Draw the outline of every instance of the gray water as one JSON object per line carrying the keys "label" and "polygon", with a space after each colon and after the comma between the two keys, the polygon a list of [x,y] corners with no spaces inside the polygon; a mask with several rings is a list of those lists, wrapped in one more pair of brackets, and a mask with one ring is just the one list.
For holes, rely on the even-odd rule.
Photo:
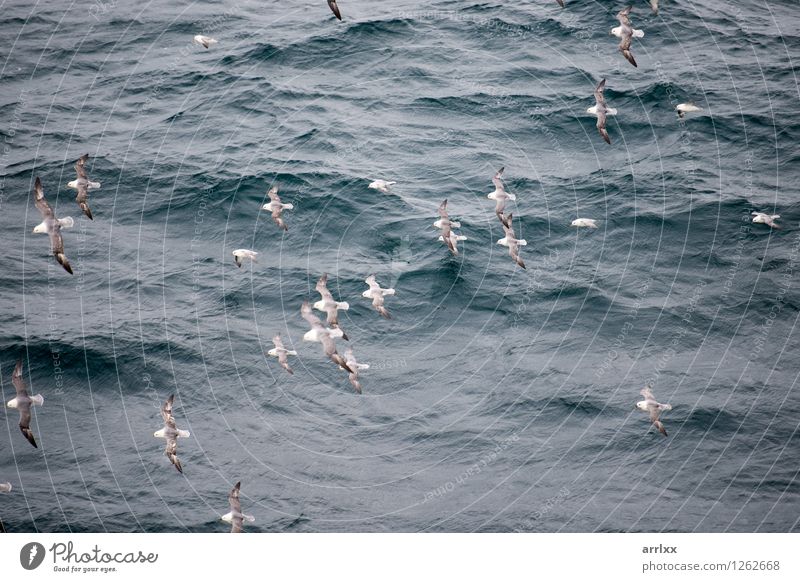
{"label": "gray water", "polygon": [[[40,448],[34,450],[19,432],[17,412],[6,408],[0,444],[0,479],[15,488],[0,497],[0,516],[7,531],[228,531],[221,521],[233,483],[242,480],[242,507],[257,518],[246,531],[797,531],[800,512],[797,364],[798,258],[800,246],[798,82],[800,19],[795,1],[664,0],[657,17],[643,0],[634,2],[633,24],[647,33],[632,44],[639,68],[627,64],[609,32],[623,3],[586,0],[507,2],[338,0],[345,22],[336,21],[323,0],[284,2],[27,2],[0,1],[0,106],[3,140],[0,200],[0,376],[4,402],[12,398],[11,372],[21,357],[31,392],[45,395],[31,423]],[[339,318],[359,361],[369,363],[360,397],[317,344],[301,341],[308,327],[298,310],[324,271],[335,298],[352,304]],[[77,225],[62,234],[74,277],[54,262],[45,236],[31,234],[40,217],[30,197],[36,175],[59,216],[73,215]],[[492,174],[503,165],[526,269],[519,269],[496,240],[504,236],[490,199]],[[164,455],[159,407],[174,392],[176,423],[192,435],[179,441],[180,475]],[[89,152],[89,174],[103,186],[90,192],[93,222],[82,216],[69,187],[76,158]],[[620,112],[607,123],[612,145],[604,144],[587,109],[599,79],[607,78],[606,100]],[[467,239],[452,257],[432,226],[444,198]],[[665,439],[634,406],[645,383],[674,409],[664,414]],[[361,295],[370,272],[398,294],[385,300],[393,319],[383,320]],[[291,204],[285,235],[260,208],[273,183]],[[291,377],[264,353],[277,332],[298,352]],[[781,231],[749,222],[753,210],[780,214]],[[239,247],[257,250],[260,261],[237,268],[230,253]],[[673,107],[688,100],[705,109],[679,121]],[[389,195],[366,188],[374,177],[398,181]],[[597,231],[569,227],[577,216],[598,219]],[[190,42],[200,32],[220,40],[208,50]]]}

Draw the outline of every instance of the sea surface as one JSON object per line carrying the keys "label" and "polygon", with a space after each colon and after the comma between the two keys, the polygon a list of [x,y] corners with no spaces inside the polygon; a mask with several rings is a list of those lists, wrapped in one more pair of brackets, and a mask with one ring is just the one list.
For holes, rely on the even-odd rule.
{"label": "sea surface", "polygon": [[[14,487],[0,498],[0,519],[9,532],[226,532],[227,492],[241,480],[242,508],[256,518],[249,532],[629,532],[784,532],[800,530],[800,332],[800,93],[795,67],[800,61],[800,11],[795,0],[663,0],[656,16],[645,0],[634,0],[633,25],[646,33],[632,45],[638,69],[626,62],[609,33],[624,2],[585,0],[472,1],[338,0],[345,21],[337,22],[323,0],[89,2],[0,0],[0,383],[4,403],[13,397],[12,368],[20,357],[31,393],[45,396],[31,423],[39,449],[25,442],[14,409],[0,413],[0,480]],[[351,303],[339,320],[363,369],[361,396],[315,343],[305,342],[300,307],[325,271],[335,299]],[[30,194],[37,175],[55,212],[77,222],[62,234],[73,277],[56,264],[45,236],[31,233],[41,219]],[[504,235],[488,195],[502,166],[526,271],[496,241]],[[159,407],[173,393],[177,426],[191,432],[178,446],[183,475],[164,456]],[[73,163],[86,152],[90,177],[103,185],[90,193],[93,222],[75,204]],[[432,226],[443,199],[466,239],[453,257]],[[603,142],[587,109],[602,78],[608,104],[619,112],[607,122],[612,145]],[[666,439],[635,406],[648,382],[658,400],[674,407],[663,415]],[[361,294],[370,273],[397,293],[385,300],[393,319],[383,319]],[[260,207],[274,184],[287,204],[285,234]],[[290,376],[267,354],[276,333],[295,351]],[[752,210],[781,215],[779,230],[751,222]],[[236,268],[233,249],[257,250],[259,261]],[[704,110],[679,121],[674,105],[692,101]],[[387,194],[366,187],[376,177],[398,182]],[[191,42],[199,32],[219,39],[209,50]],[[597,219],[597,230],[569,226],[578,217]]]}

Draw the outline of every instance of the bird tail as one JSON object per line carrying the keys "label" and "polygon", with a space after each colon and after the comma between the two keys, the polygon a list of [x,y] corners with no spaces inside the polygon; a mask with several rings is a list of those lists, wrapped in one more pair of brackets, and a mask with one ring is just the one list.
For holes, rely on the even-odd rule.
{"label": "bird tail", "polygon": [[389,288],[387,289],[383,289],[383,294],[386,295],[394,295],[396,294],[396,290],[393,288]]}
{"label": "bird tail", "polygon": [[42,395],[41,394],[37,394],[37,395],[31,397],[32,403],[39,406],[43,405],[44,401],[44,399]]}
{"label": "bird tail", "polygon": [[[72,217],[68,216],[57,220],[62,228],[72,228],[74,225],[74,220]],[[85,203],[81,204],[82,209],[83,207]]]}
{"label": "bird tail", "polygon": [[349,310],[349,308],[350,306],[348,302],[337,302],[337,308],[343,310]]}
{"label": "bird tail", "polygon": [[634,28],[632,36],[635,38],[643,38],[645,35],[643,30],[635,29]]}

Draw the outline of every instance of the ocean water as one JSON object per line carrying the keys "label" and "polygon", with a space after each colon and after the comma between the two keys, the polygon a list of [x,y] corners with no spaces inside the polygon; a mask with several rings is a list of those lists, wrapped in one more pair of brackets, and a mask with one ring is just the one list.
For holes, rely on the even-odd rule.
{"label": "ocean water", "polygon": [[[39,449],[24,441],[15,411],[5,408],[0,433],[0,479],[15,488],[0,497],[0,518],[7,532],[226,532],[227,492],[241,480],[243,509],[257,518],[250,532],[319,531],[634,531],[783,532],[800,530],[798,347],[800,103],[795,64],[800,62],[800,20],[795,0],[663,0],[656,16],[644,0],[634,2],[633,23],[646,34],[632,44],[639,68],[627,64],[609,31],[623,2],[584,0],[511,2],[338,0],[345,21],[337,22],[323,0],[95,3],[0,1],[2,150],[0,200],[0,381],[4,402],[13,397],[12,366],[21,357],[31,392],[45,395],[31,422]],[[351,304],[339,317],[359,361],[368,363],[361,396],[315,343],[304,342],[300,306],[325,271],[335,298]],[[45,236],[31,234],[40,218],[30,195],[36,175],[59,216],[75,216],[75,228],[62,231],[74,277],[54,262]],[[519,269],[496,240],[504,236],[490,199],[492,174],[503,165],[526,270]],[[192,435],[179,441],[182,476],[164,456],[159,406],[174,393],[177,424]],[[68,183],[76,158],[89,152],[89,175],[103,185],[89,194],[94,220],[83,218]],[[648,381],[659,401],[670,403],[664,439],[634,406]],[[437,206],[444,200],[466,239],[455,257],[436,238]],[[603,142],[587,109],[602,77],[608,103],[620,112],[607,123],[612,145]],[[398,293],[385,301],[393,319],[382,319],[361,294],[370,273]],[[272,184],[295,209],[285,212],[286,234],[260,208]],[[277,332],[297,354],[292,377],[265,354]],[[259,251],[258,261],[237,269],[230,252],[240,247]],[[779,231],[749,221],[753,210],[781,215]],[[674,106],[689,100],[704,109],[679,121]],[[375,177],[397,181],[388,195],[366,187]],[[220,40],[208,50],[190,42],[200,32]],[[597,219],[597,230],[569,227],[577,216]]]}

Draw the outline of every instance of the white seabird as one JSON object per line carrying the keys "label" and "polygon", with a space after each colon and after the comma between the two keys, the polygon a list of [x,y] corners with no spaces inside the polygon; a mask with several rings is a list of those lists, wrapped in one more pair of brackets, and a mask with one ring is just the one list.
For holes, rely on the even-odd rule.
{"label": "white seabird", "polygon": [[519,247],[528,245],[525,239],[517,239],[514,232],[512,222],[513,218],[513,214],[509,214],[507,217],[501,216],[502,225],[505,233],[505,237],[498,240],[497,244],[508,247],[510,255],[517,265],[525,269],[525,265],[519,254]]}
{"label": "white seabird", "polygon": [[595,219],[582,218],[578,218],[571,222],[571,226],[579,227],[598,228],[598,226]]}
{"label": "white seabird", "polygon": [[359,374],[359,370],[364,370],[369,369],[369,365],[360,363],[356,360],[352,348],[348,347],[345,353],[345,359],[351,371],[349,373],[349,380],[358,394],[362,394],[362,388],[358,378]]}
{"label": "white seabird", "polygon": [[751,214],[753,217],[752,222],[755,223],[765,224],[769,226],[774,229],[781,229],[780,225],[773,222],[781,216],[777,214],[772,215],[760,212],[753,211]]}
{"label": "white seabird", "polygon": [[495,209],[496,214],[501,221],[503,220],[501,216],[504,212],[508,200],[515,201],[517,197],[513,194],[506,192],[502,179],[502,175],[504,171],[504,166],[493,176],[492,180],[495,187],[494,191],[487,195],[487,198],[495,200],[496,204]]}
{"label": "white seabird", "polygon": [[[624,29],[622,25],[621,26],[615,27],[611,29],[611,34],[619,38],[623,38],[624,33]],[[643,38],[645,35],[644,31],[639,29],[633,29],[631,26],[631,34],[632,38]],[[618,15],[618,19],[620,19],[621,11]],[[627,24],[630,24],[629,20]],[[634,62],[634,66],[636,66]]]}
{"label": "white seabird", "polygon": [[249,259],[253,261],[253,262],[257,262],[257,258],[258,252],[252,250],[246,249],[237,249],[232,252],[237,267],[241,268],[244,260]]}
{"label": "white seabird", "polygon": [[391,319],[391,316],[388,311],[384,306],[384,296],[389,295],[395,295],[396,291],[392,288],[381,288],[373,274],[367,277],[365,281],[369,286],[370,288],[362,293],[362,296],[366,298],[372,299],[372,304],[379,313],[386,319]]}
{"label": "white seabird", "polygon": [[643,31],[634,31],[629,18],[633,6],[627,6],[616,15],[621,26],[611,30],[613,34],[620,38],[619,50],[634,67],[638,67],[634,57],[631,51],[631,46],[632,38],[644,36]]}
{"label": "white seabird", "polygon": [[458,255],[457,242],[467,240],[467,236],[458,235],[452,231],[452,227],[460,227],[460,223],[455,221],[451,221],[447,212],[447,199],[445,199],[438,208],[440,219],[434,222],[434,227],[440,228],[442,233],[438,238],[439,241],[445,242],[450,250],[454,255]]}
{"label": "white seabird", "polygon": [[682,103],[675,106],[678,113],[679,118],[683,119],[685,117],[685,113],[690,112],[698,112],[703,110],[699,107],[698,107],[692,103]]}
{"label": "white seabird", "polygon": [[64,252],[63,238],[60,232],[62,228],[71,228],[74,224],[74,220],[69,216],[61,219],[57,219],[54,212],[45,198],[40,180],[38,176],[35,180],[35,186],[33,192],[34,201],[36,206],[43,218],[43,222],[33,228],[33,233],[46,233],[50,236],[51,250],[56,259],[68,273],[73,274],[70,264]]}
{"label": "white seabird", "polygon": [[217,40],[211,37],[198,34],[193,37],[193,41],[197,44],[204,46],[207,49],[212,45],[219,43]]}
{"label": "white seabird", "polygon": [[387,181],[382,179],[378,179],[371,182],[368,186],[368,188],[375,189],[380,191],[384,193],[389,193],[391,186],[397,183],[394,181]]}
{"label": "white seabird", "polygon": [[306,341],[321,342],[325,355],[329,358],[336,364],[350,373],[351,371],[345,360],[336,350],[334,338],[343,337],[344,333],[340,328],[326,328],[318,317],[313,313],[308,301],[304,301],[301,307],[301,316],[311,325],[311,330],[306,333],[302,338]]}
{"label": "white seabird", "polygon": [[289,203],[283,203],[278,195],[278,187],[274,185],[268,192],[268,196],[271,201],[263,205],[261,209],[270,211],[273,220],[277,225],[277,226],[288,232],[288,227],[282,218],[282,214],[283,210],[290,210],[294,208],[293,204]]}
{"label": "white seabird", "polygon": [[278,334],[272,338],[275,347],[271,349],[266,353],[269,355],[278,358],[279,363],[289,374],[293,374],[293,369],[289,366],[287,355],[297,356],[297,351],[286,349],[282,341],[280,334]]}
{"label": "white seabird", "polygon": [[164,421],[164,427],[158,431],[154,432],[154,437],[166,439],[165,454],[180,473],[182,473],[182,466],[177,456],[177,439],[180,437],[186,438],[191,435],[188,431],[177,429],[174,417],[172,411],[173,409],[174,395],[170,395],[161,408],[161,414]]}
{"label": "white seabird", "polygon": [[597,117],[597,122],[596,126],[600,134],[607,143],[611,144],[610,137],[606,129],[606,125],[607,115],[617,115],[617,109],[607,107],[604,95],[604,91],[606,80],[602,79],[596,88],[594,94],[596,103],[595,106],[588,108],[587,112]]}
{"label": "white seabird", "polygon": [[37,444],[30,426],[31,416],[31,409],[33,405],[42,405],[44,401],[44,397],[40,394],[30,397],[27,391],[27,386],[22,377],[22,360],[18,359],[12,377],[12,383],[16,391],[16,396],[7,403],[7,407],[19,410],[19,426],[22,433],[31,445],[38,449]]}
{"label": "white seabird", "polygon": [[240,492],[241,482],[237,482],[229,494],[228,500],[230,509],[229,513],[221,516],[221,520],[227,523],[232,524],[231,533],[241,533],[244,520],[251,523],[255,521],[255,517],[241,513]]}
{"label": "white seabird", "polygon": [[0,493],[8,493],[12,490],[12,486],[11,483],[7,482],[5,483],[0,483]]}
{"label": "white seabird", "polygon": [[650,420],[662,434],[666,437],[667,435],[665,428],[659,419],[660,415],[663,411],[668,411],[672,409],[671,404],[662,404],[656,401],[651,390],[651,387],[648,385],[639,392],[645,399],[636,403],[638,409],[649,413],[650,417]]}
{"label": "white seabird", "polygon": [[89,154],[84,154],[74,165],[77,176],[75,180],[68,182],[67,186],[71,188],[77,189],[76,201],[85,215],[91,220],[93,220],[92,213],[88,205],[88,190],[100,188],[100,182],[90,181],[86,173],[85,164],[89,157]]}
{"label": "white seabird", "polygon": [[[338,315],[338,310],[349,310],[349,302],[336,302],[327,287],[327,273],[323,273],[316,285],[315,289],[320,294],[321,299],[313,304],[314,309],[326,312],[327,316],[326,324],[333,328],[339,328]],[[343,340],[349,340],[348,336],[343,332],[341,336]]]}

